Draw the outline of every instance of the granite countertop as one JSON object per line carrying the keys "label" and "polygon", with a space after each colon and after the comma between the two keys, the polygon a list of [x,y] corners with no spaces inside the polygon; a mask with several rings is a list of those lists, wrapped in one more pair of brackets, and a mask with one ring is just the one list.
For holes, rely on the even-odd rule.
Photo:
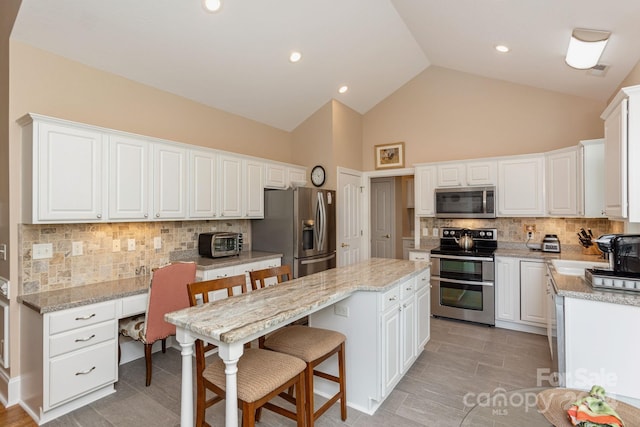
{"label": "granite countertop", "polygon": [[[148,292],[151,276],[146,275],[97,283],[18,296],[17,301],[42,314],[105,301],[116,299]],[[282,257],[283,254],[257,251],[246,251],[237,256],[211,259],[197,256],[183,257],[178,260],[188,262],[195,261],[198,270],[208,270]]]}
{"label": "granite countertop", "polygon": [[86,285],[18,296],[17,301],[31,308],[41,314],[48,313],[80,306],[146,293],[149,287],[151,276],[147,275]]}
{"label": "granite countertop", "polygon": [[237,342],[273,326],[285,323],[289,319],[298,318],[312,312],[316,309],[339,301],[358,291],[384,291],[403,281],[416,276],[429,267],[430,263],[403,260],[374,258],[352,265],[328,270],[248,293],[167,314],[164,318],[169,322],[198,334],[210,337],[225,343]]}

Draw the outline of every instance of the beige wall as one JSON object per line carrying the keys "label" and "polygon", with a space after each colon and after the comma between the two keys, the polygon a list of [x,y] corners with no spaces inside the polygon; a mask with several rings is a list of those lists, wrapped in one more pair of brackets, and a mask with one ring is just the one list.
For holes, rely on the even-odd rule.
{"label": "beige wall", "polygon": [[357,170],[362,170],[363,165],[361,148],[362,146],[362,115],[341,103],[335,100],[332,101],[333,111],[333,149],[336,166]]}
{"label": "beige wall", "polygon": [[363,165],[365,170],[373,170],[373,145],[401,141],[405,142],[407,167],[417,163],[542,152],[577,144],[579,140],[603,137],[603,127],[599,115],[605,107],[605,103],[497,80],[432,66],[413,79],[365,114],[363,120]]}
{"label": "beige wall", "polygon": [[[620,86],[620,88],[630,86],[636,85],[640,84],[640,60],[623,81]],[[613,98],[617,92],[617,91],[612,95]]]}

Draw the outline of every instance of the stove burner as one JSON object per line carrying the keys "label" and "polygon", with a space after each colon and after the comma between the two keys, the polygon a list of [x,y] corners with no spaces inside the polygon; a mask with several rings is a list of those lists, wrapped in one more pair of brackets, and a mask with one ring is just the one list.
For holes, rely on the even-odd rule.
{"label": "stove burner", "polygon": [[[455,228],[443,228],[441,232],[440,247],[431,250],[432,254],[469,256],[474,256],[493,257],[493,254],[497,248],[497,229],[477,229]],[[465,250],[455,241],[465,234],[469,234],[473,238],[474,246],[472,250]]]}

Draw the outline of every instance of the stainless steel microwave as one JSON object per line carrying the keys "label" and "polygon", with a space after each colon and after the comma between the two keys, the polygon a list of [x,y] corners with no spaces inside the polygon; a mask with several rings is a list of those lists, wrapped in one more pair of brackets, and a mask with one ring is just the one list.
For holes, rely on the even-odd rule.
{"label": "stainless steel microwave", "polygon": [[488,186],[486,187],[468,187],[446,188],[439,188],[435,189],[435,216],[439,218],[496,218],[496,191],[495,186]]}

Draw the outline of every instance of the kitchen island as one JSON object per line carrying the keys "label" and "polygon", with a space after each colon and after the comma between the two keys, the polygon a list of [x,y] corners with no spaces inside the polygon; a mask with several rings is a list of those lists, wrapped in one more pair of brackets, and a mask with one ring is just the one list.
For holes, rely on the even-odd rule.
{"label": "kitchen island", "polygon": [[[417,293],[428,288],[429,263],[389,259],[369,259],[353,265],[325,271],[246,294],[167,314],[164,319],[177,326],[177,339],[182,347],[182,379],[181,426],[193,426],[193,399],[192,366],[193,344],[197,338],[219,345],[219,355],[225,363],[227,370],[226,427],[237,427],[237,363],[243,352],[244,344],[296,320],[322,310],[353,295],[364,293],[375,293],[376,299],[374,310],[378,312],[381,320],[384,313],[395,313],[398,327],[392,330],[413,338],[415,351],[410,359],[412,363],[417,355],[418,346],[415,342],[421,329],[424,333],[425,324],[419,324],[426,319],[426,338],[422,342],[428,341],[428,296],[426,307],[427,312],[413,311],[410,324],[400,320],[401,307],[398,302],[407,299],[405,305],[417,308]],[[394,386],[406,369],[399,367],[397,375],[388,378],[389,362],[380,354],[375,357],[380,363],[381,389]],[[394,338],[393,334],[384,334],[377,352],[382,353],[386,343],[385,336]],[[406,342],[398,335],[393,340],[398,351]],[[347,334],[347,358],[349,358],[349,343],[356,338]],[[375,330],[382,325],[381,321],[367,326]],[[351,394],[349,378],[347,384],[347,396]],[[348,319],[350,312],[340,314]],[[398,366],[403,358],[397,357]],[[360,331],[361,336],[368,331]]]}

